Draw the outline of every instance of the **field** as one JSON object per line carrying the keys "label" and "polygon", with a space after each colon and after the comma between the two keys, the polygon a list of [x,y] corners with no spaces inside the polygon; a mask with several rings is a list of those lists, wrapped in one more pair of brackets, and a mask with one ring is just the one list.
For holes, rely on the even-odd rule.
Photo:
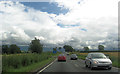
{"label": "field", "polygon": [[[120,62],[119,64],[120,58],[119,56],[120,52],[101,52],[104,53],[107,57],[108,55],[111,60],[113,64],[113,66],[118,67],[120,68]],[[78,55],[78,59],[79,58],[84,60],[88,53],[86,53],[74,52],[74,53]]]}
{"label": "field", "polygon": [[49,52],[45,52],[41,54],[31,53],[17,54],[3,55],[2,56],[2,71],[5,72],[29,72],[34,70],[45,65],[51,61],[55,59],[54,58],[53,56],[57,56],[59,53],[58,54],[54,54]]}

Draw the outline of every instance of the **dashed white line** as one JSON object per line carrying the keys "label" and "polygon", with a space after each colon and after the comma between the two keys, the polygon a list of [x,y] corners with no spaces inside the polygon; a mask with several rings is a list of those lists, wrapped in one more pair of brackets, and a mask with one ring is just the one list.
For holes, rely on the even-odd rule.
{"label": "dashed white line", "polygon": [[76,64],[75,65],[76,67],[80,67]]}
{"label": "dashed white line", "polygon": [[54,60],[54,61],[42,69],[36,74],[38,74],[47,68],[54,63],[57,59]]}

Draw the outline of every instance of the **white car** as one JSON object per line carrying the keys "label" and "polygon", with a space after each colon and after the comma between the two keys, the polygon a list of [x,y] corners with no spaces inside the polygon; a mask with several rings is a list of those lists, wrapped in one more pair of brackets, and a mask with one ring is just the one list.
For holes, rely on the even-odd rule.
{"label": "white car", "polygon": [[85,60],[85,64],[87,68],[88,67],[92,69],[95,68],[104,68],[111,69],[112,67],[112,61],[108,58],[102,53],[89,53]]}
{"label": "white car", "polygon": [[76,54],[71,54],[70,58],[72,59],[70,60],[77,60],[78,58]]}

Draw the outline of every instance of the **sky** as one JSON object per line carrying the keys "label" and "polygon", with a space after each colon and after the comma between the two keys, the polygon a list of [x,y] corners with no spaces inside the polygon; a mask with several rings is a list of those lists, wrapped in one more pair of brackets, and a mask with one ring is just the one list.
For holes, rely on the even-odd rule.
{"label": "sky", "polygon": [[120,0],[60,0],[62,1],[57,0],[53,0],[49,2],[20,2],[4,1],[0,1],[0,28],[1,26],[0,33],[0,41],[2,41],[2,44],[6,44],[11,45],[9,44],[25,45],[29,45],[30,41],[34,39],[35,37],[39,39],[40,39],[40,41],[44,46],[45,47],[61,47],[65,45],[70,45],[75,49],[83,49],[83,47],[87,46],[91,49],[98,49],[98,45],[101,44],[105,46],[105,49],[109,49],[118,48],[118,1]]}

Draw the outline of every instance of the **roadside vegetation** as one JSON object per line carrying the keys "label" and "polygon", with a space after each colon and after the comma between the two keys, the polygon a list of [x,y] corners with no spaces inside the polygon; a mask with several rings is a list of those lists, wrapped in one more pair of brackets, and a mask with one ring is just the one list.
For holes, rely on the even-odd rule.
{"label": "roadside vegetation", "polygon": [[[120,62],[119,64],[120,58],[118,54],[120,54],[120,52],[100,52],[103,53],[107,56],[109,56],[110,60],[111,58],[112,64],[113,66],[118,67],[120,68]],[[77,54],[78,58],[81,59],[85,60],[86,56],[87,56],[88,52],[83,52],[85,53],[81,52],[83,53],[79,52],[70,52],[73,53]]]}
{"label": "roadside vegetation", "polygon": [[[59,54],[54,54],[49,52],[45,52],[41,54],[31,53],[23,54],[19,54],[5,55],[2,56],[3,60],[2,58],[3,66],[2,65],[3,69],[2,67],[3,72],[29,72],[35,69],[36,68],[37,69],[37,67],[41,67],[42,66],[50,62],[55,59],[53,56],[57,56]],[[39,64],[37,65],[39,66],[35,65],[38,66],[36,67],[35,68],[33,64]]]}
{"label": "roadside vegetation", "polygon": [[43,45],[41,44],[39,39],[35,38],[34,41],[33,39],[29,45],[29,49],[28,51],[23,53],[23,51],[22,53],[20,49],[16,44],[12,44],[8,46],[9,45],[2,45],[3,54],[2,55],[2,70],[3,74],[5,72],[29,72],[39,69],[37,68],[41,68],[55,59],[54,57],[59,55],[60,53],[47,52],[43,52]]}

